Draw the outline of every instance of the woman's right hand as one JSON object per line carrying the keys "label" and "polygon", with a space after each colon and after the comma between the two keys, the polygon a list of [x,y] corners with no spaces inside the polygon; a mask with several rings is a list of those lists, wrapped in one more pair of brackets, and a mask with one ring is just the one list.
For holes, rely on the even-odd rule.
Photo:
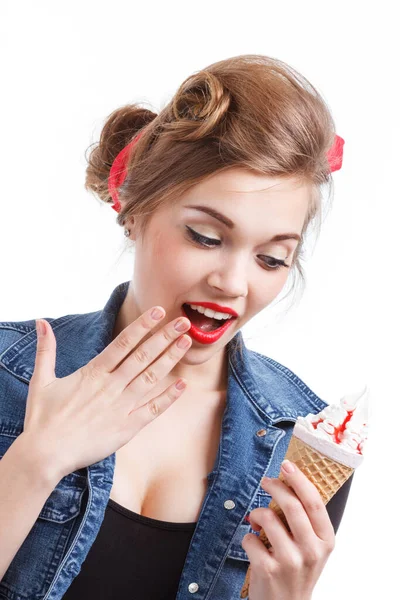
{"label": "woman's right hand", "polygon": [[[191,346],[192,340],[189,335],[183,335],[174,328],[175,323],[183,320],[189,330],[191,324],[188,318],[180,317],[167,324],[141,344],[141,340],[161,321],[150,317],[154,306],[129,325],[100,353],[85,365],[67,377],[59,378],[55,377],[56,339],[49,323],[41,319],[46,328],[46,335],[38,337],[35,367],[29,386],[24,425],[23,436],[29,438],[32,451],[37,452],[41,460],[47,461],[50,471],[60,479],[67,474],[102,460],[126,444],[143,428],[165,411],[182,393],[173,384],[160,394],[143,404],[142,400],[156,384],[162,380],[179,361]],[[182,338],[190,342],[187,348],[181,349],[176,345]]]}

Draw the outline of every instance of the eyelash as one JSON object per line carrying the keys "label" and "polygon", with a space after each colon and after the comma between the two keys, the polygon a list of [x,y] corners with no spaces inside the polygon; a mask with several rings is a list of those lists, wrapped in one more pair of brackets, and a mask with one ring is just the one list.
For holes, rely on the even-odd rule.
{"label": "eyelash", "polygon": [[[185,226],[189,234],[190,238],[202,246],[210,248],[212,247],[219,246],[222,240],[215,240],[202,235],[192,229],[188,226]],[[275,261],[277,265],[276,267],[272,267],[264,262],[266,270],[273,271],[277,271],[284,267],[289,268],[290,265],[288,265],[282,260],[277,259],[273,257],[266,257]]]}

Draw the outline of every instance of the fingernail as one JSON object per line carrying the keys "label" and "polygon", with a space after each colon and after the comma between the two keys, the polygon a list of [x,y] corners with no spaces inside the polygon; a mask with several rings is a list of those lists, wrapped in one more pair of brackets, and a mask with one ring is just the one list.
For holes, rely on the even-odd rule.
{"label": "fingernail", "polygon": [[44,336],[46,332],[46,330],[45,326],[43,322],[39,320],[36,320],[36,328],[38,336]]}
{"label": "fingernail", "polygon": [[151,313],[151,317],[155,320],[159,320],[164,316],[164,312],[157,308],[154,308]]}
{"label": "fingernail", "polygon": [[269,483],[271,480],[272,479],[266,476],[265,475],[262,479],[262,482],[265,484]]}
{"label": "fingernail", "polygon": [[180,379],[176,382],[175,386],[177,390],[183,390],[186,386],[186,382],[184,380]]}
{"label": "fingernail", "polygon": [[180,320],[176,322],[174,326],[177,331],[184,331],[188,329],[188,322],[185,320]]}
{"label": "fingernail", "polygon": [[282,463],[281,467],[284,472],[288,473],[292,473],[296,470],[295,469],[293,465],[289,460],[285,459]]}

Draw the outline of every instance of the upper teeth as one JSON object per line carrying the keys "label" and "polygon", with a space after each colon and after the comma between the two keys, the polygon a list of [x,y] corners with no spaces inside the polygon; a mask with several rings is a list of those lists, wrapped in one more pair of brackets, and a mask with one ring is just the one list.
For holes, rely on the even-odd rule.
{"label": "upper teeth", "polygon": [[201,306],[192,305],[188,305],[194,310],[196,310],[201,313],[208,317],[213,318],[220,320],[224,320],[232,318],[232,315],[226,313],[218,312],[212,310],[208,308],[205,308]]}

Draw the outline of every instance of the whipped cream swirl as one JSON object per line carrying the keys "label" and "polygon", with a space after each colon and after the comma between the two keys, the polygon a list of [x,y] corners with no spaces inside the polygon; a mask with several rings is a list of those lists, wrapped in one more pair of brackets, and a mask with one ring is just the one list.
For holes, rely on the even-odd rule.
{"label": "whipped cream swirl", "polygon": [[318,414],[311,413],[304,417],[299,416],[296,424],[302,427],[315,436],[335,443],[348,451],[362,455],[368,435],[369,407],[369,390],[367,385],[360,392],[347,395],[341,398],[340,403],[329,405]]}

